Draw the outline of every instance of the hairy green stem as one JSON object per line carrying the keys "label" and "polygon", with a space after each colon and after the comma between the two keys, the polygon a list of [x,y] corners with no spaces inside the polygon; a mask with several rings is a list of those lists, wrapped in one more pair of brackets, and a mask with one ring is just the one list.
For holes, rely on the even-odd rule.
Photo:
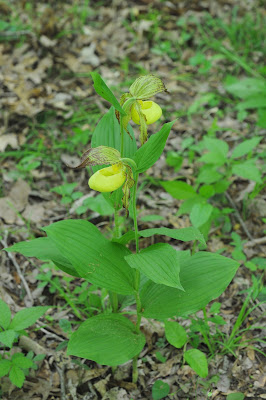
{"label": "hairy green stem", "polygon": [[[115,226],[114,231],[114,238],[118,238],[120,236],[119,223],[119,205],[118,207],[119,200],[118,202],[119,191],[117,191],[116,194],[115,206],[114,217],[114,222]],[[116,293],[109,291],[109,297],[113,312],[116,313],[118,310],[118,298],[117,293]],[[123,157],[124,149],[124,131],[122,121],[122,117],[120,114],[120,140],[121,138],[120,145],[120,150],[121,158]]]}
{"label": "hairy green stem", "polygon": [[[114,231],[114,238],[118,238],[120,236],[119,227],[119,217],[118,198],[118,191],[116,194],[116,201],[114,215],[114,226],[115,224]],[[117,293],[116,293],[109,291],[109,297],[110,303],[112,307],[112,310],[115,314],[118,310],[118,298]]]}
{"label": "hairy green stem", "polygon": [[[141,311],[141,303],[139,294],[140,278],[140,272],[137,270],[135,270],[135,280],[134,284],[135,290],[135,294],[137,314],[136,328],[135,329],[136,333],[140,333],[141,316],[142,318]],[[135,183],[133,189],[133,215],[134,225],[135,237],[136,253],[140,252],[139,251],[139,240],[138,229],[137,218],[136,199],[138,179],[139,174],[137,172],[135,179]],[[136,383],[138,378],[137,362],[140,355],[136,355],[133,359],[133,364],[132,379],[133,383]]]}
{"label": "hairy green stem", "polygon": [[139,174],[137,173],[136,172],[135,183],[133,189],[133,213],[134,227],[135,235],[136,253],[140,252],[139,251],[139,240],[138,229],[137,218],[136,201],[137,186],[138,182],[138,178]]}
{"label": "hairy green stem", "polygon": [[197,247],[197,240],[194,240],[191,253],[193,254],[191,255],[194,255],[196,251]]}
{"label": "hairy green stem", "polygon": [[142,314],[141,313],[141,303],[140,299],[139,292],[136,292],[135,297],[136,301],[137,315],[136,329],[136,333],[139,333],[140,331],[140,326]]}
{"label": "hairy green stem", "polygon": [[120,150],[121,158],[123,157],[124,153],[124,130],[122,122],[122,117],[120,114],[120,131],[121,145]]}
{"label": "hairy green stem", "polygon": [[115,224],[114,231],[114,238],[118,238],[120,236],[119,227],[119,220],[118,222],[119,214],[119,209],[117,208],[115,208],[114,215],[114,226]]}

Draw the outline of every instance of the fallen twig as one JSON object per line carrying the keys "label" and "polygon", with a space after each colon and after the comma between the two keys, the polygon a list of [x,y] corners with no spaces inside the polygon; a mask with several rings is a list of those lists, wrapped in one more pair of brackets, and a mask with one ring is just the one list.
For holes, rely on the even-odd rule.
{"label": "fallen twig", "polygon": [[22,30],[20,31],[3,31],[0,33],[0,37],[18,37],[26,35],[28,36],[35,37],[35,34],[32,32],[28,30]]}
{"label": "fallen twig", "polygon": [[30,337],[25,336],[21,336],[19,340],[19,346],[28,351],[32,351],[36,354],[43,354],[48,355],[48,353],[46,349],[38,343],[30,338]]}
{"label": "fallen twig", "polygon": [[64,341],[66,340],[62,338],[56,334],[44,328],[37,322],[36,321],[36,326],[37,326],[41,329],[38,329],[47,335],[51,336],[52,337],[53,337],[59,341],[63,342]]}
{"label": "fallen twig", "polygon": [[[31,292],[27,283],[21,271],[20,267],[12,253],[8,252],[7,253],[7,254],[9,258],[12,262],[16,269],[21,281],[22,282],[28,296],[30,303],[29,305],[32,306],[34,302]],[[2,238],[1,241],[2,244],[5,248],[8,247],[7,240],[7,232],[6,234],[5,232],[3,240]]]}
{"label": "fallen twig", "polygon": [[64,365],[62,365],[62,369],[56,364],[55,364],[57,371],[59,375],[60,382],[61,396],[61,400],[66,400],[66,393],[65,386],[64,369]]}
{"label": "fallen twig", "polygon": [[225,194],[232,207],[234,208],[236,216],[243,229],[247,236],[250,240],[251,241],[255,240],[254,239],[248,230],[239,212],[235,203],[231,197],[226,191]]}
{"label": "fallen twig", "polygon": [[261,244],[266,243],[266,236],[265,236],[261,238],[254,239],[245,243],[244,246],[245,247],[251,247],[256,245],[260,245]]}

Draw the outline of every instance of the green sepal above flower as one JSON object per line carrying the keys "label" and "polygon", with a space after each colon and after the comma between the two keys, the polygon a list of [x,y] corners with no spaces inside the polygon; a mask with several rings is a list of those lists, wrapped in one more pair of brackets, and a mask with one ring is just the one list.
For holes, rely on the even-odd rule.
{"label": "green sepal above flower", "polygon": [[131,118],[136,124],[140,125],[140,141],[142,146],[148,139],[147,126],[157,121],[162,116],[162,111],[159,105],[152,101],[142,101],[148,99],[158,93],[163,91],[167,91],[161,79],[151,74],[144,76],[142,76],[136,79],[129,89],[129,93],[123,94],[120,99],[120,104],[127,115],[122,118],[122,125],[125,130],[127,130],[127,125]]}
{"label": "green sepal above flower", "polygon": [[130,94],[138,100],[146,100],[150,98],[156,94],[160,92],[167,91],[164,84],[161,79],[151,74],[143,76],[141,76],[135,80],[133,84],[130,86],[129,90]]}
{"label": "green sepal above flower", "polygon": [[111,147],[105,146],[97,146],[99,147],[91,148],[88,150],[82,155],[81,162],[78,166],[74,167],[74,169],[76,169],[83,168],[89,165],[90,166],[109,164],[114,164],[119,162],[121,158],[120,152],[117,150]]}

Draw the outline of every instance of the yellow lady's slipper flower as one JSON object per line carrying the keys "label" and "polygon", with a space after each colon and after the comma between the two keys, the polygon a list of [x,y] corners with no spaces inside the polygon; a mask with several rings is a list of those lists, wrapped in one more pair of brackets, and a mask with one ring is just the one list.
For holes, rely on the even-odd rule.
{"label": "yellow lady's slipper flower", "polygon": [[[138,100],[142,114],[145,116],[146,122],[147,125],[151,124],[155,122],[160,118],[162,114],[162,110],[160,106],[156,103],[152,101],[144,101]],[[139,113],[136,108],[133,104],[131,111],[131,115],[133,122],[134,122],[139,125],[141,124],[140,119]]]}
{"label": "yellow lady's slipper flower", "polygon": [[123,163],[119,163],[99,170],[91,176],[88,183],[91,189],[101,192],[110,192],[114,191],[123,185],[126,178],[126,174],[123,167]]}
{"label": "yellow lady's slipper flower", "polygon": [[161,79],[151,74],[147,75],[141,76],[135,80],[129,89],[129,93],[123,94],[120,99],[120,104],[127,115],[122,118],[122,127],[129,133],[126,128],[131,118],[136,124],[140,125],[140,141],[142,146],[146,142],[148,138],[147,125],[151,124],[158,120],[162,116],[162,111],[159,105],[152,101],[146,101],[151,97],[160,92],[167,91]]}

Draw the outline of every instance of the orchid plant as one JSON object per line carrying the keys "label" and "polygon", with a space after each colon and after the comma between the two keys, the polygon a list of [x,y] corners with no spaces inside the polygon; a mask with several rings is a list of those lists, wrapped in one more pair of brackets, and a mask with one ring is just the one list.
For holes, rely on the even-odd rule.
{"label": "orchid plant", "polygon": [[[112,105],[97,125],[92,137],[91,148],[85,152],[77,168],[91,167],[94,173],[89,180],[90,189],[101,192],[114,211],[114,229],[113,238],[109,240],[91,223],[85,220],[77,220],[73,219],[60,221],[43,228],[48,236],[16,244],[5,250],[15,251],[44,260],[50,260],[59,268],[68,274],[82,278],[97,286],[108,290],[110,307],[107,311],[83,321],[70,337],[67,354],[91,360],[103,365],[116,366],[133,359],[133,382],[138,380],[137,362],[138,357],[145,345],[145,337],[141,330],[144,319],[156,319],[165,323],[165,330],[172,326],[169,320],[180,316],[184,317],[200,310],[224,291],[234,276],[238,266],[237,262],[222,256],[205,251],[195,252],[197,242],[201,244],[201,248],[205,248],[206,244],[202,233],[194,227],[178,229],[162,228],[139,230],[137,219],[137,190],[139,174],[148,170],[160,157],[174,121],[164,124],[159,131],[148,138],[147,127],[159,119],[162,114],[161,106],[149,99],[158,93],[166,90],[162,80],[152,75],[142,76],[136,79],[129,89],[118,101],[99,74],[93,71],[92,75],[95,91]],[[194,243],[193,250],[178,250],[169,244],[162,241],[140,250],[139,237],[167,236],[175,240]],[[126,209],[126,214],[133,222],[133,228],[120,237],[119,218],[122,208]],[[139,149],[129,120],[140,126]],[[185,360],[190,363],[193,349],[185,350]],[[135,252],[131,251],[127,246],[130,241],[135,241]]]}

